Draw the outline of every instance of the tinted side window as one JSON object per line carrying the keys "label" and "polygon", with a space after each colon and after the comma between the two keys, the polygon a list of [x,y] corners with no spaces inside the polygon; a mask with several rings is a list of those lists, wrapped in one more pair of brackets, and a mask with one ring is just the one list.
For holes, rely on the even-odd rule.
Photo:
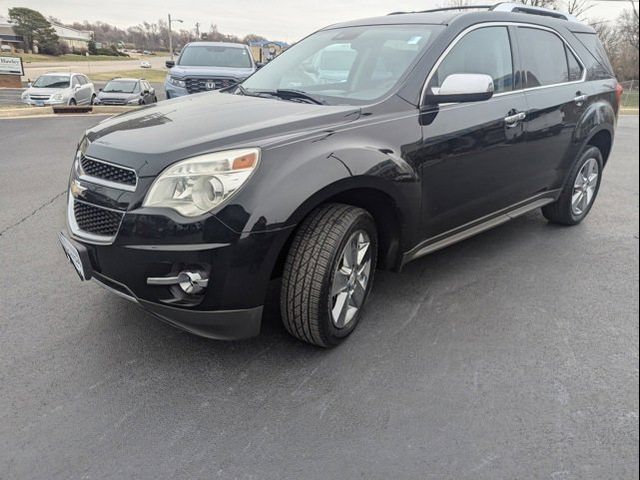
{"label": "tinted side window", "polygon": [[607,79],[615,76],[613,68],[609,60],[605,49],[595,33],[574,33],[575,37],[581,42],[588,51],[588,55],[582,53],[582,59],[586,65],[590,76],[594,79]]}
{"label": "tinted side window", "polygon": [[75,77],[80,85],[88,84],[87,83],[87,81],[85,77],[81,75],[79,75]]}
{"label": "tinted side window", "polygon": [[507,27],[484,27],[472,31],[463,37],[450,51],[438,67],[429,84],[429,88],[440,87],[448,75],[459,73],[466,73],[487,74],[493,78],[495,92],[499,93],[513,90],[514,79],[511,46]]}
{"label": "tinted side window", "polygon": [[524,69],[526,73],[526,84],[528,88],[569,82],[569,70],[564,42],[554,33],[539,29],[518,27]]}

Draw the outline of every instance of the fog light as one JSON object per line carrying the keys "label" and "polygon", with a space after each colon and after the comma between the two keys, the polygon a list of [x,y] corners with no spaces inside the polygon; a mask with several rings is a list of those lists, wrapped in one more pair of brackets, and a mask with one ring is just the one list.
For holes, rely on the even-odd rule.
{"label": "fog light", "polygon": [[178,277],[179,279],[177,283],[182,290],[186,293],[191,295],[200,293],[207,287],[208,283],[208,279],[202,277],[202,275],[198,272],[190,272],[181,272]]}
{"label": "fog light", "polygon": [[182,291],[190,295],[201,293],[208,286],[208,279],[201,272],[195,271],[182,271],[177,276],[165,277],[151,277],[147,278],[147,285],[165,286],[178,285]]}

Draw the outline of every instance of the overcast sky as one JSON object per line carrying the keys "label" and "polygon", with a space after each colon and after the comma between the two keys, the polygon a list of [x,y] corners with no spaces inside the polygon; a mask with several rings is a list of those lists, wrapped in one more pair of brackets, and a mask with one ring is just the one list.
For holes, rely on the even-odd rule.
{"label": "overcast sky", "polygon": [[[213,0],[190,0],[181,2],[173,0],[114,0],[98,1],[76,0],[0,0],[0,15],[6,16],[8,8],[19,6],[35,9],[47,16],[53,16],[67,23],[86,20],[91,21],[99,20],[122,27],[132,26],[147,21],[154,22],[171,12],[173,18],[181,19],[185,22],[177,28],[194,29],[195,23],[199,21],[201,31],[207,31],[211,24],[216,24],[220,32],[243,36],[250,33],[260,34],[272,40],[296,41],[311,32],[326,25],[346,20],[380,15],[399,10],[407,11],[428,9],[447,4],[446,0],[283,0],[274,1],[256,0],[217,1]],[[624,8],[629,8],[628,0],[606,2],[592,1],[594,6],[587,15],[593,18],[615,19]],[[491,4],[492,0],[475,0],[476,3]]]}

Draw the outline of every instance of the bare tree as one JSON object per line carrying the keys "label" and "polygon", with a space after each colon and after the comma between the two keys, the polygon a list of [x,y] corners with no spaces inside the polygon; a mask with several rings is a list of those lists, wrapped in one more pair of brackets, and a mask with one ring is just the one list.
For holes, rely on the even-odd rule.
{"label": "bare tree", "polygon": [[564,0],[562,7],[568,13],[574,16],[580,20],[584,20],[584,14],[595,5],[588,0]]}
{"label": "bare tree", "polygon": [[555,8],[557,5],[558,1],[556,0],[520,0],[520,3],[531,6],[536,7],[551,8]]}
{"label": "bare tree", "polygon": [[639,46],[639,22],[638,11],[634,3],[635,2],[630,2],[632,6],[632,10],[625,10],[618,19],[618,26],[620,34],[626,43],[634,48],[637,53]]}

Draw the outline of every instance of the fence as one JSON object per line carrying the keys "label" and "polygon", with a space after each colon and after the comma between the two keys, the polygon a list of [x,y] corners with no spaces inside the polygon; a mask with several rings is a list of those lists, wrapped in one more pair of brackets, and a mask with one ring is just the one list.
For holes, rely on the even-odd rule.
{"label": "fence", "polygon": [[620,82],[624,90],[623,91],[621,102],[622,102],[622,107],[626,109],[639,109],[639,80],[629,80],[631,81]]}

